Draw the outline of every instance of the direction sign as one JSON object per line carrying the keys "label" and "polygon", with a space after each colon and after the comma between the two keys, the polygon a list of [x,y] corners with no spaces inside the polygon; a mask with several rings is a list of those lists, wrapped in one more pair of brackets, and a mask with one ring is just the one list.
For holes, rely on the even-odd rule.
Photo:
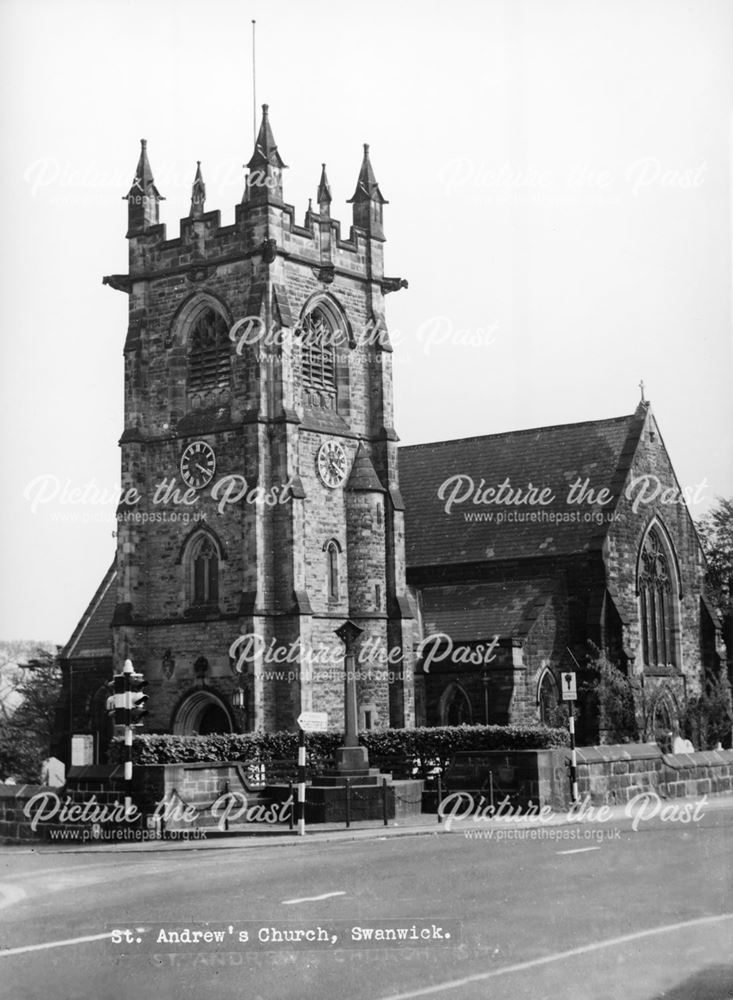
{"label": "direction sign", "polygon": [[561,677],[562,701],[573,701],[577,700],[576,674],[573,672],[562,672]]}
{"label": "direction sign", "polygon": [[327,730],[328,722],[328,715],[326,712],[304,711],[299,716],[297,720],[298,725],[304,732],[322,732]]}

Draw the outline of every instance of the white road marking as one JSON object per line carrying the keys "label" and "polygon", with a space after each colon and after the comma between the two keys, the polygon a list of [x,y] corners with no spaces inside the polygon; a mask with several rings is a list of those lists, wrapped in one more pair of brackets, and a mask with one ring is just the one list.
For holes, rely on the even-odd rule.
{"label": "white road marking", "polygon": [[408,1000],[462,987],[468,984],[487,980],[504,975],[527,970],[607,948],[674,931],[733,919],[733,913],[700,918],[650,929],[600,941],[566,951],[455,980],[445,982],[405,993],[394,994],[378,1000]]}
{"label": "white road marking", "polygon": [[560,851],[555,852],[560,855],[568,855],[587,852],[592,851],[600,850],[600,846],[589,846],[589,847]]}
{"label": "white road marking", "polygon": [[0,958],[12,955],[22,954],[37,951],[95,941],[111,938],[114,932],[109,932],[103,934],[93,935],[64,940],[47,942],[39,944],[19,947],[10,949],[0,949]]}
{"label": "white road marking", "polygon": [[311,897],[296,898],[282,901],[282,905],[290,905],[313,901],[318,901],[332,897],[347,894],[343,891],[334,891]]}

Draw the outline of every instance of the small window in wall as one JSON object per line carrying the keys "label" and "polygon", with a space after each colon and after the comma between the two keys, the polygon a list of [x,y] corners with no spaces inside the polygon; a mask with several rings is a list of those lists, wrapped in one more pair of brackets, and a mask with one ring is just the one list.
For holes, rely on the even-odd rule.
{"label": "small window in wall", "polygon": [[328,602],[335,602],[339,600],[339,548],[338,544],[335,540],[331,540],[325,545],[326,563],[326,590]]}
{"label": "small window in wall", "polygon": [[364,730],[371,730],[373,727],[373,714],[371,710],[364,710]]}

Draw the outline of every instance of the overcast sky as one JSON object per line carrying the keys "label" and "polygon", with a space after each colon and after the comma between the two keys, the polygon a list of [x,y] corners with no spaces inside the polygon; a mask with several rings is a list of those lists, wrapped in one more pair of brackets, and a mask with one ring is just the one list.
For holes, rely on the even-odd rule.
{"label": "overcast sky", "polygon": [[731,168],[733,88],[733,4],[726,2],[539,0],[369,3],[280,0],[278,4],[222,0],[0,0],[3,93],[0,185],[3,195],[2,339],[3,583],[0,638],[67,639],[114,555],[114,506],[33,505],[23,493],[41,476],[63,488],[95,483],[113,493],[118,484],[127,296],[101,285],[103,275],[127,270],[125,195],[145,136],[170,238],[178,235],[178,220],[187,213],[196,160],[202,160],[209,210],[220,208],[224,225],[232,222],[252,144],[251,19],[257,19],[257,101],[269,103],[273,131],[286,164],[285,195],[301,219],[326,160],[334,199],[332,214],[348,226],[363,142],[369,141],[374,169],[385,197],[386,273],[409,279],[409,290],[388,296],[388,319],[396,350],[396,427],[405,444],[622,415],[634,411],[642,377],[680,482],[708,498],[733,494],[731,315]]}

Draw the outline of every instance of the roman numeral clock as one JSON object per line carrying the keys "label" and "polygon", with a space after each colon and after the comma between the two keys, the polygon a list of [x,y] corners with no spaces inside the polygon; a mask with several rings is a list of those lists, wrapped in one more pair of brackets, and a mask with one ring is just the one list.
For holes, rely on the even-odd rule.
{"label": "roman numeral clock", "polygon": [[180,464],[180,470],[183,481],[187,486],[196,490],[201,490],[209,484],[214,476],[216,468],[216,458],[214,450],[206,441],[198,440],[188,444],[181,455]]}
{"label": "roman numeral clock", "polygon": [[324,485],[332,489],[338,488],[345,482],[347,474],[347,460],[345,452],[341,444],[335,440],[328,440],[321,445],[318,452],[316,461],[318,474]]}

